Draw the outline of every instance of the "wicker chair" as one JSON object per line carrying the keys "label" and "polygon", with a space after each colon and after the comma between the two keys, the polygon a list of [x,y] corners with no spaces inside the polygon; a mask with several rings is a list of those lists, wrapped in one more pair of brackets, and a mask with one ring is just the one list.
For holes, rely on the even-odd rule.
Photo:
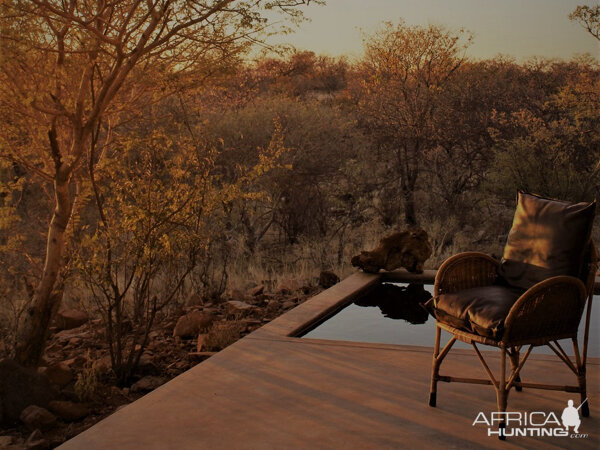
{"label": "wicker chair", "polygon": [[[496,391],[498,412],[506,412],[508,393],[514,387],[518,392],[524,388],[536,388],[580,393],[582,403],[586,398],[586,366],[591,308],[595,277],[598,266],[598,252],[590,239],[583,257],[585,261],[579,277],[560,275],[543,280],[519,295],[505,317],[502,334],[498,336],[485,336],[472,330],[466,330],[436,313],[436,335],[434,349],[429,406],[436,407],[437,383],[442,381],[493,385]],[[432,302],[444,294],[459,295],[469,289],[491,286],[498,282],[500,262],[483,253],[467,252],[452,256],[442,264],[436,275]],[[568,386],[522,382],[519,374],[535,346],[548,346],[567,366],[577,377],[577,385]],[[489,379],[470,378],[440,375],[440,366],[457,340],[471,344]],[[479,349],[478,344],[500,348],[500,373],[497,380]],[[580,352],[577,335],[581,318],[587,303],[582,351]],[[575,360],[571,360],[558,341],[569,338],[572,342]],[[452,335],[446,345],[440,350],[441,329]],[[589,417],[589,405],[586,401],[582,406],[582,416]],[[505,423],[500,425],[500,439],[504,439]],[[507,375],[507,355],[510,363],[510,370]],[[522,357],[521,349],[528,345]]]}

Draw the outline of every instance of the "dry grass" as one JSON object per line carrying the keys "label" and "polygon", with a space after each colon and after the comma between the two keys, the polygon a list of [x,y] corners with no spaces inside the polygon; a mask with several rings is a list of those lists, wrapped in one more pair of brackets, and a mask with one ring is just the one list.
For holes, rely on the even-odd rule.
{"label": "dry grass", "polygon": [[245,330],[247,325],[244,322],[235,320],[236,321],[228,321],[215,323],[204,337],[203,346],[203,350],[208,351],[219,351],[239,340],[241,333]]}

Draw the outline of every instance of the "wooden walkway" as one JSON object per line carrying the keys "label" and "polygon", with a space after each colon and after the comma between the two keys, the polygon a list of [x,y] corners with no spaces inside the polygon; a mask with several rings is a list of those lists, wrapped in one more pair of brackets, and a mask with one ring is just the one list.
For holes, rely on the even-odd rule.
{"label": "wooden walkway", "polygon": [[[427,406],[431,360],[431,349],[418,347],[313,340],[289,337],[310,322],[317,320],[327,311],[334,310],[356,292],[380,280],[379,276],[356,274],[308,301],[137,401],[125,407],[64,444],[62,449],[317,449],[454,448],[600,448],[600,360],[594,358],[587,364],[591,417],[582,419],[580,432],[589,436],[580,440],[567,437],[513,437],[504,442],[488,436],[486,426],[472,424],[480,410],[488,414],[495,409],[495,393],[490,386],[439,383],[438,408]],[[578,404],[578,395],[551,391],[527,390],[520,393],[510,391],[509,411],[553,411],[559,417],[571,397]],[[564,365],[547,356],[540,355],[529,361],[523,373],[524,381],[534,378],[568,384],[574,384],[573,375]],[[483,370],[470,351],[452,352],[444,364],[442,372],[460,371],[467,376],[483,376]]]}

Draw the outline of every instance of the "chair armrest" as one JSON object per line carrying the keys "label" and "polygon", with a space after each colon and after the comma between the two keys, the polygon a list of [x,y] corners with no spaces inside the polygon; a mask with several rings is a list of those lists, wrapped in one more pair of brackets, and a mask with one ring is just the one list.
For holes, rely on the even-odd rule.
{"label": "chair armrest", "polygon": [[499,262],[486,254],[478,252],[464,252],[453,256],[447,259],[440,267],[436,275],[434,287],[434,296],[476,287],[492,285],[496,279]]}
{"label": "chair armrest", "polygon": [[582,281],[572,276],[557,276],[545,280],[536,284],[520,296],[510,310],[505,321],[505,329],[502,341],[508,344],[514,345],[529,344],[541,345],[550,340],[554,340],[576,336],[586,300],[586,289]]}

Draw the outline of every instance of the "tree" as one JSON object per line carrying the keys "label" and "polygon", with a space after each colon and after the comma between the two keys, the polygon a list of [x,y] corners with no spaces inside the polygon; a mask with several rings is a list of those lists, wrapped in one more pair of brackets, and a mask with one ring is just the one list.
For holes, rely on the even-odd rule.
{"label": "tree", "polygon": [[432,25],[425,27],[386,23],[382,29],[366,39],[364,59],[362,63],[360,83],[355,93],[365,129],[377,142],[382,152],[383,160],[393,168],[395,176],[390,182],[398,184],[404,208],[404,217],[407,225],[415,225],[417,221],[414,195],[422,168],[423,155],[438,145],[438,118],[443,91],[464,61],[463,52],[470,42],[470,37],[463,29],[453,33],[440,26]]}
{"label": "tree", "polygon": [[228,0],[199,1],[193,0],[126,0],[116,1],[8,0],[1,5],[0,28],[2,35],[2,62],[0,70],[0,111],[8,114],[2,118],[11,124],[18,123],[19,133],[4,138],[0,155],[36,175],[41,182],[52,185],[54,208],[48,228],[43,268],[18,339],[16,358],[24,365],[37,366],[43,352],[50,321],[61,302],[65,265],[68,258],[69,228],[77,211],[78,191],[87,176],[84,167],[93,168],[102,157],[101,149],[120,113],[129,109],[148,92],[158,95],[178,74],[191,70],[200,62],[219,60],[245,50],[256,35],[267,27],[268,21],[262,13],[266,10],[278,9],[298,20],[300,13],[295,7],[311,0],[250,1]]}
{"label": "tree", "polygon": [[600,5],[596,5],[595,7],[585,6],[577,6],[575,10],[569,15],[569,19],[577,22],[583,26],[589,33],[597,39],[600,40]]}
{"label": "tree", "polygon": [[590,200],[598,196],[600,181],[600,72],[584,62],[573,68],[572,76],[552,95],[544,103],[541,111],[522,108],[510,114],[499,114],[496,120],[500,129],[495,134],[496,145],[494,166],[490,175],[492,188],[503,198],[512,198],[518,188],[552,197],[573,201]]}

